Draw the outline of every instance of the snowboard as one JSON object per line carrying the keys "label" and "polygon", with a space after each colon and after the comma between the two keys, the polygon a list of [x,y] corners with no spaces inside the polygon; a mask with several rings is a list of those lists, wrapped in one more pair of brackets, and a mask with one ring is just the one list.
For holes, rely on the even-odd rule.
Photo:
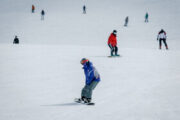
{"label": "snowboard", "polygon": [[116,56],[107,56],[111,58],[117,57],[120,57],[120,55]]}
{"label": "snowboard", "polygon": [[88,105],[95,105],[95,103],[91,102],[90,103],[86,103],[78,98],[76,98],[75,97],[74,102],[81,104]]}

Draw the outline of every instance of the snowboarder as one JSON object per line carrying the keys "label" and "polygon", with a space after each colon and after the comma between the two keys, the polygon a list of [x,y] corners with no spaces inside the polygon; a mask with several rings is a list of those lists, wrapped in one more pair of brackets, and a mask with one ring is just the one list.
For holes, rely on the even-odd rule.
{"label": "snowboarder", "polygon": [[[111,51],[111,56],[119,56],[118,52],[117,41],[116,37],[117,33],[116,29],[115,31],[114,29],[113,31],[109,37],[108,42],[108,46],[110,47]],[[115,55],[113,54],[115,51]]]}
{"label": "snowboarder", "polygon": [[168,50],[168,46],[166,42],[166,37],[167,39],[166,33],[162,28],[161,31],[158,33],[157,40],[159,40],[159,49],[161,49],[162,45],[162,40],[163,42],[164,43],[167,50]]}
{"label": "snowboarder", "polygon": [[92,93],[94,89],[100,81],[100,76],[96,69],[93,65],[88,59],[84,58],[82,58],[80,62],[83,66],[85,77],[86,77],[84,89],[83,87],[81,94],[81,98],[79,98],[79,101],[83,101],[85,103],[91,103],[92,95]]}
{"label": "snowboarder", "polygon": [[32,5],[32,13],[36,12],[35,11],[35,7],[36,6]]}
{"label": "snowboarder", "polygon": [[13,43],[14,44],[19,44],[19,40],[17,36],[15,36]]}
{"label": "snowboarder", "polygon": [[83,9],[83,14],[86,14],[86,6],[84,4]]}
{"label": "snowboarder", "polygon": [[145,15],[145,22],[149,22],[148,21],[149,14],[147,12]]}
{"label": "snowboarder", "polygon": [[43,9],[41,12],[41,20],[44,20],[45,12]]}
{"label": "snowboarder", "polygon": [[125,18],[125,22],[124,26],[126,27],[127,26],[129,21],[129,17],[128,16]]}

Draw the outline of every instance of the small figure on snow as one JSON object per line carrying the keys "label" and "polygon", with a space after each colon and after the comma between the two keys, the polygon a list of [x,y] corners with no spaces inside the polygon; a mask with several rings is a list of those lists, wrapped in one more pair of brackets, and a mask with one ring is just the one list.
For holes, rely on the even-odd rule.
{"label": "small figure on snow", "polygon": [[41,20],[44,20],[45,12],[43,9],[41,12]]}
{"label": "small figure on snow", "polygon": [[84,4],[83,9],[83,14],[86,14],[86,6]]}
{"label": "small figure on snow", "polygon": [[159,49],[161,49],[162,45],[162,40],[163,42],[164,43],[167,50],[168,50],[168,46],[166,42],[166,37],[167,39],[166,33],[162,28],[161,31],[158,33],[157,40],[159,40]]}
{"label": "small figure on snow", "polygon": [[129,21],[129,17],[128,16],[125,18],[125,22],[124,26],[127,27]]}
{"label": "small figure on snow", "polygon": [[[111,56],[119,56],[118,52],[117,41],[117,37],[116,39],[117,33],[116,29],[115,31],[114,29],[113,31],[109,37],[108,42],[108,46],[110,47],[111,51]],[[113,54],[115,51],[115,55]]]}
{"label": "small figure on snow", "polygon": [[147,12],[145,15],[145,22],[148,22],[149,14]]}
{"label": "small figure on snow", "polygon": [[91,103],[92,95],[92,93],[94,89],[100,81],[100,76],[96,69],[93,65],[88,59],[84,58],[79,62],[83,65],[83,66],[85,77],[86,77],[84,89],[83,87],[81,94],[81,99],[80,97],[79,102],[82,101],[84,101],[84,103]]}
{"label": "small figure on snow", "polygon": [[19,40],[17,36],[15,36],[13,43],[14,44],[19,44]]}
{"label": "small figure on snow", "polygon": [[35,7],[36,6],[32,5],[32,13],[36,12],[35,11]]}

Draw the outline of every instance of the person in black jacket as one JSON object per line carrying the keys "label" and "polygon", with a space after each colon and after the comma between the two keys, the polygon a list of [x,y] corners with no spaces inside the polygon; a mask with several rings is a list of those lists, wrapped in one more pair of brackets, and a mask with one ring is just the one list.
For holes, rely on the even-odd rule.
{"label": "person in black jacket", "polygon": [[45,11],[43,9],[41,12],[41,20],[44,20]]}
{"label": "person in black jacket", "polygon": [[145,15],[145,22],[149,22],[148,17],[149,19],[149,14],[147,12]]}
{"label": "person in black jacket", "polygon": [[86,14],[86,6],[84,4],[83,9],[83,14]]}
{"label": "person in black jacket", "polygon": [[128,16],[125,18],[125,22],[124,26],[127,27],[129,21],[129,17]]}
{"label": "person in black jacket", "polygon": [[19,40],[17,36],[15,36],[13,43],[14,44],[19,44]]}

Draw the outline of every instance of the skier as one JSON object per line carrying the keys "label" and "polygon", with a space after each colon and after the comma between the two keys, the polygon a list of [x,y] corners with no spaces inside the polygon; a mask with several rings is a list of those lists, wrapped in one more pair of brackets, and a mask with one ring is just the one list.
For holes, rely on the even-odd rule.
{"label": "skier", "polygon": [[35,11],[35,7],[36,6],[32,5],[32,13],[36,12]]}
{"label": "skier", "polygon": [[45,11],[43,9],[41,12],[41,20],[44,20]]}
{"label": "skier", "polygon": [[[108,42],[108,46],[110,47],[111,51],[111,56],[119,56],[118,52],[117,41],[116,37],[117,33],[116,29],[115,31],[114,29],[113,31],[109,37]],[[113,54],[115,51],[115,55]]]}
{"label": "skier", "polygon": [[129,21],[129,17],[128,16],[125,18],[125,22],[124,26],[126,27],[127,26]]}
{"label": "skier", "polygon": [[77,102],[79,102],[83,101],[85,103],[91,103],[92,96],[92,92],[97,85],[100,81],[100,76],[96,69],[93,65],[88,59],[84,58],[81,58],[83,59],[79,62],[83,65],[84,72],[86,79],[84,88],[82,90],[81,94],[81,98],[79,98]]}
{"label": "skier", "polygon": [[84,4],[83,9],[83,14],[86,14],[86,6]]}
{"label": "skier", "polygon": [[14,44],[19,44],[19,40],[17,36],[15,36],[13,43]]}
{"label": "skier", "polygon": [[166,34],[166,33],[162,28],[161,31],[158,33],[157,40],[159,40],[159,48],[160,50],[162,46],[161,42],[162,44],[162,40],[163,41],[167,50],[168,50],[168,46],[166,42],[166,37],[167,39]]}
{"label": "skier", "polygon": [[149,14],[147,12],[145,15],[145,22],[149,22],[148,21]]}

